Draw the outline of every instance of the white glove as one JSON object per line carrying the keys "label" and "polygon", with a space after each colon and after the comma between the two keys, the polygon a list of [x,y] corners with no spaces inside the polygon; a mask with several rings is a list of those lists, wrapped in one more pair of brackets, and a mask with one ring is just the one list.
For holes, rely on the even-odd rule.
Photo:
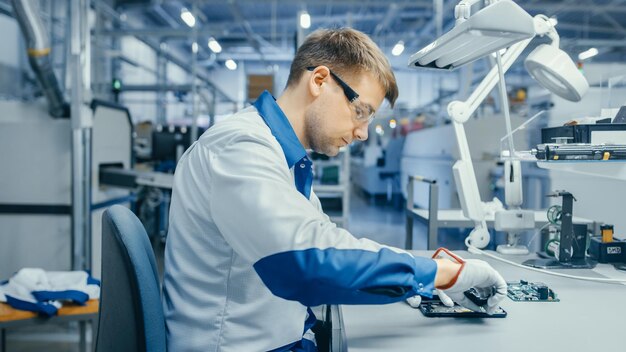
{"label": "white glove", "polygon": [[420,295],[416,295],[406,299],[406,302],[413,308],[419,308],[420,303],[421,305],[422,298]]}
{"label": "white glove", "polygon": [[[453,307],[455,302],[464,307],[479,312],[485,312],[492,315],[496,310],[500,302],[506,297],[507,291],[507,286],[506,282],[497,271],[496,271],[487,263],[481,260],[471,259],[465,260],[444,248],[440,248],[433,256],[433,259],[447,257],[453,261],[463,265],[457,275],[456,279],[450,287],[443,289],[435,289],[433,293],[437,295],[443,304],[449,307]],[[472,288],[480,295],[488,298],[486,306],[479,306],[465,296],[465,291]],[[412,308],[418,308],[422,300],[422,296],[416,295],[407,299],[406,301]]]}
{"label": "white glove", "polygon": [[[453,306],[455,302],[464,307],[476,311],[492,314],[497,310],[499,303],[507,296],[507,286],[506,282],[498,272],[492,268],[489,264],[481,260],[470,259],[463,260],[464,264],[455,283],[450,287],[444,290],[440,289],[438,293],[441,300],[446,306]],[[487,301],[486,307],[477,305],[465,296],[464,292],[471,288],[474,288],[480,295],[489,297]]]}
{"label": "white glove", "polygon": [[[433,295],[437,295],[442,303],[447,306],[449,307],[453,307],[454,305],[454,301],[444,294],[441,290],[436,289],[433,291]],[[422,301],[422,296],[418,295],[416,295],[406,299],[406,303],[410,305],[413,308],[419,308],[420,305]]]}

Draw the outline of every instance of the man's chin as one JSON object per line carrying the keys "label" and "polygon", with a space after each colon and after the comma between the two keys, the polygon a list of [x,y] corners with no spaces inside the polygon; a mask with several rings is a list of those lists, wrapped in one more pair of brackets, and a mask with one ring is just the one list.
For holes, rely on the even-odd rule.
{"label": "man's chin", "polygon": [[324,148],[324,150],[318,150],[314,149],[315,152],[321,154],[325,155],[329,157],[333,157],[338,155],[340,148],[338,147],[333,146],[331,147]]}
{"label": "man's chin", "polygon": [[323,153],[326,155],[330,157],[338,156],[340,148],[338,147],[332,147],[332,149],[328,148],[330,149],[327,153]]}

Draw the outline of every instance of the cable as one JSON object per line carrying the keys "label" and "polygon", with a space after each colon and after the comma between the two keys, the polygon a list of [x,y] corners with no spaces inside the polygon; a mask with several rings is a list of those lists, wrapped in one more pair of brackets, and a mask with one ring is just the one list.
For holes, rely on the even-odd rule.
{"label": "cable", "polygon": [[529,270],[543,273],[551,275],[574,279],[581,280],[596,282],[609,283],[617,283],[626,284],[626,279],[595,278],[589,277],[569,275],[542,269],[525,266],[511,261],[484,251],[468,244],[466,240],[466,244],[468,247],[468,252],[475,254],[484,255],[491,258],[514,266],[525,269]]}
{"label": "cable", "polygon": [[540,232],[541,234],[541,231],[550,225],[550,222],[548,222],[536,231],[531,238],[526,246],[527,246],[529,249],[533,241]]}

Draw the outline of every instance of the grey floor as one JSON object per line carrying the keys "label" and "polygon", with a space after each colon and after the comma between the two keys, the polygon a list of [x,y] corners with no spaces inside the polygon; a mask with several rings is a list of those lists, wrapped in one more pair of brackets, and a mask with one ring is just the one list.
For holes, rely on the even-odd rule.
{"label": "grey floor", "polygon": [[353,190],[350,203],[350,213],[348,229],[354,236],[359,238],[364,237],[386,245],[403,248],[405,240],[405,217],[404,208],[400,201],[394,200],[389,202],[385,199],[369,197],[354,191]]}
{"label": "grey floor", "polygon": [[[405,239],[405,217],[402,204],[397,201],[388,202],[384,199],[374,199],[363,195],[358,192],[352,192],[349,224],[348,229],[357,237],[365,237],[383,244],[403,248]],[[55,352],[78,351],[78,326],[62,325],[15,329],[7,331],[7,352],[34,352],[38,351]],[[426,248],[425,229],[416,226],[414,233],[414,248]],[[159,246],[156,251],[158,263],[162,264],[162,246]]]}

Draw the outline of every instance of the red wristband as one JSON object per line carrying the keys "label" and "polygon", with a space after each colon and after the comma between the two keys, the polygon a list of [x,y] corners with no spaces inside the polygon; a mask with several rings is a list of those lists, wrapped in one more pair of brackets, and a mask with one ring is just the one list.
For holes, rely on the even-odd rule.
{"label": "red wristband", "polygon": [[449,256],[455,261],[460,264],[461,264],[461,266],[455,275],[450,281],[447,285],[440,287],[435,287],[438,289],[445,290],[451,288],[455,284],[463,269],[465,265],[465,261],[453,253],[448,250],[448,249],[442,247],[438,249],[437,249],[432,257],[433,259],[437,259],[438,258],[440,253],[443,252]]}

